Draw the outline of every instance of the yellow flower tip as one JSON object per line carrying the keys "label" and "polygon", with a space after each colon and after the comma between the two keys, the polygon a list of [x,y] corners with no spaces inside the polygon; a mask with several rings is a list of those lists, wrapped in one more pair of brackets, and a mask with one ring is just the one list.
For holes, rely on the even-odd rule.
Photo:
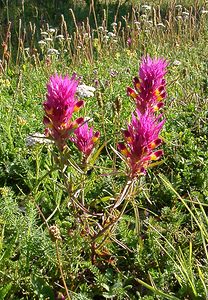
{"label": "yellow flower tip", "polygon": [[133,99],[137,98],[138,95],[135,90],[129,87],[127,87],[127,95],[132,97]]}
{"label": "yellow flower tip", "polygon": [[73,129],[79,128],[77,127],[80,125],[75,122],[73,122],[71,126],[72,130]]}
{"label": "yellow flower tip", "polygon": [[78,112],[80,108],[81,107],[79,107],[75,105],[74,108],[73,112]]}
{"label": "yellow flower tip", "polygon": [[126,137],[126,141],[129,143],[130,143],[134,140],[131,139],[133,138],[129,136],[130,137]]}
{"label": "yellow flower tip", "polygon": [[154,93],[156,97],[157,95],[157,97],[160,96],[160,93],[159,89],[156,89]]}
{"label": "yellow flower tip", "polygon": [[125,145],[123,144],[125,143],[119,143],[118,146],[119,151],[126,157],[128,157],[129,156],[129,152]]}
{"label": "yellow flower tip", "polygon": [[160,96],[157,96],[157,101],[159,101],[163,100],[163,98],[160,94]]}
{"label": "yellow flower tip", "polygon": [[64,122],[65,123],[61,123],[60,128],[63,129],[67,129],[65,128],[69,127],[68,123]]}
{"label": "yellow flower tip", "polygon": [[134,100],[136,98],[138,94],[137,94],[134,92],[133,91],[130,95]]}
{"label": "yellow flower tip", "polygon": [[159,150],[153,153],[149,156],[149,159],[155,161],[153,160],[158,160],[163,154],[163,150]]}
{"label": "yellow flower tip", "polygon": [[48,109],[45,110],[47,115],[52,115],[53,113],[53,108],[49,108],[51,109],[46,110]]}
{"label": "yellow flower tip", "polygon": [[162,142],[162,140],[163,139],[159,138],[153,141],[149,144],[148,143],[148,148],[152,150],[159,146]]}
{"label": "yellow flower tip", "polygon": [[157,101],[159,101],[163,100],[164,97],[162,95],[160,90],[158,89],[156,89],[154,93],[155,97],[156,95]]}
{"label": "yellow flower tip", "polygon": [[153,140],[152,144],[151,142],[149,146],[150,148],[151,149],[155,149],[157,145],[156,144]]}
{"label": "yellow flower tip", "polygon": [[82,100],[79,101],[75,104],[73,112],[78,112],[83,105],[84,105],[84,101]]}
{"label": "yellow flower tip", "polygon": [[93,144],[94,143],[98,141],[97,140],[100,138],[98,137],[93,136],[92,139]]}
{"label": "yellow flower tip", "polygon": [[157,160],[158,158],[154,153],[150,155],[150,160]]}
{"label": "yellow flower tip", "polygon": [[121,152],[123,155],[127,157],[129,153],[127,149],[122,149]]}
{"label": "yellow flower tip", "polygon": [[50,122],[47,126],[47,128],[52,129],[53,128],[53,124],[51,123]]}
{"label": "yellow flower tip", "polygon": [[155,112],[159,110],[159,107],[156,105],[153,106],[153,111]]}
{"label": "yellow flower tip", "polygon": [[136,89],[139,90],[141,85],[138,81],[135,85]]}
{"label": "yellow flower tip", "polygon": [[77,127],[82,124],[84,122],[84,118],[82,117],[79,118],[72,122],[70,127],[73,129],[79,128]]}

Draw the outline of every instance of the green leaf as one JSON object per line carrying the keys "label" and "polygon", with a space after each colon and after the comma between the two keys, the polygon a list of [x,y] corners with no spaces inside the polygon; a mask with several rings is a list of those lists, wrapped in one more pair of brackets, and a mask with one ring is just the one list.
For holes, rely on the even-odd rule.
{"label": "green leaf", "polygon": [[48,285],[46,281],[42,278],[33,276],[32,279],[33,286],[35,291],[40,299],[47,299],[54,300],[54,292],[51,286]]}
{"label": "green leaf", "polygon": [[3,300],[6,296],[12,287],[12,283],[10,283],[0,289],[0,299]]}
{"label": "green leaf", "polygon": [[95,163],[101,152],[104,147],[106,146],[106,142],[104,142],[98,149],[95,154],[94,154],[90,160],[90,166],[92,167]]}
{"label": "green leaf", "polygon": [[163,299],[170,300],[180,300],[180,299],[176,297],[169,294],[164,293],[163,291],[159,290],[156,288],[137,278],[135,278],[136,281],[144,286],[155,294],[159,296],[161,296],[165,298]]}

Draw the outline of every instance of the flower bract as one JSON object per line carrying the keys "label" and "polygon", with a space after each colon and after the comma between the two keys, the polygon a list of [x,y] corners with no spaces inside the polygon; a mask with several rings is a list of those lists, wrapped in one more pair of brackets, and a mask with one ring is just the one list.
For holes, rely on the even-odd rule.
{"label": "flower bract", "polygon": [[88,124],[87,122],[75,129],[74,134],[70,139],[76,146],[84,155],[87,158],[91,153],[95,145],[95,144],[100,136],[100,134],[98,131],[94,133],[93,134],[93,129],[91,126],[89,129]]}

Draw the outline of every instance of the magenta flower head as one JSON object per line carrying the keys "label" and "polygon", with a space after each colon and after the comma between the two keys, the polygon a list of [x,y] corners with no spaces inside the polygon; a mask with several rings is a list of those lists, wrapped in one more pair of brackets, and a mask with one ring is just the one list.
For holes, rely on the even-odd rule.
{"label": "magenta flower head", "polygon": [[92,126],[91,128],[88,127],[88,123],[84,123],[84,124],[78,127],[74,132],[74,136],[69,139],[76,145],[76,146],[79,150],[80,151],[84,154],[85,158],[88,158],[92,151],[95,146],[95,144],[99,138],[100,137],[100,133],[98,131],[94,133],[93,134],[93,130]]}
{"label": "magenta flower head", "polygon": [[143,115],[137,108],[135,116],[133,113],[131,122],[128,126],[128,129],[124,131],[125,143],[119,143],[118,146],[119,151],[126,157],[130,172],[129,177],[133,178],[141,174],[146,174],[146,169],[151,161],[158,160],[163,154],[163,150],[155,150],[162,142],[162,138],[159,138],[159,134],[164,124],[165,120],[160,121],[161,115],[157,117],[153,114],[148,111],[146,111]]}
{"label": "magenta flower head", "polygon": [[157,58],[152,59],[148,56],[143,58],[139,71],[139,77],[136,77],[133,79],[134,89],[127,87],[127,94],[131,96],[135,100],[137,108],[143,113],[148,109],[152,111],[156,111],[160,109],[164,105],[163,100],[166,96],[166,88],[165,90],[166,82],[164,78],[167,71],[167,66],[168,64],[165,59],[160,58],[156,59]]}
{"label": "magenta flower head", "polygon": [[71,120],[73,113],[77,111],[83,106],[84,102],[82,100],[77,102],[75,95],[79,81],[76,78],[76,73],[70,78],[67,76],[63,77],[56,74],[56,75],[51,76],[50,80],[47,86],[47,90],[46,100],[43,104],[45,114],[43,122],[47,128],[46,133],[58,143],[62,145],[67,138],[68,138],[71,133],[72,129],[76,127],[83,122],[83,118],[80,118],[75,121]]}

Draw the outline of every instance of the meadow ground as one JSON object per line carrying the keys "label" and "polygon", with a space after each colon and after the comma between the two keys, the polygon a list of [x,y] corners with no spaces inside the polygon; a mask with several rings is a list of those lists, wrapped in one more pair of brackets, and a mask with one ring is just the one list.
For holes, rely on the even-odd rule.
{"label": "meadow ground", "polygon": [[[172,1],[148,2],[144,4],[116,2],[94,6],[92,2],[84,6],[86,17],[84,22],[80,21],[79,3],[60,13],[57,25],[44,23],[29,23],[26,17],[13,24],[8,22],[2,29],[2,58],[0,64],[0,232],[0,299],[148,299],[208,299],[208,196],[207,192],[208,178],[207,125],[208,95],[208,8],[205,2],[187,1],[180,5]],[[136,104],[126,93],[127,86],[133,86],[132,79],[137,75],[142,58],[148,54],[152,57],[163,57],[169,63],[165,77],[167,82],[167,96],[162,112],[166,121],[162,131],[164,156],[147,170],[147,174],[138,178],[126,194],[122,193],[128,178],[125,160],[118,150],[117,143],[124,140],[122,130],[127,127]],[[54,144],[44,138],[34,139],[36,133],[44,133],[43,108],[50,76],[56,73],[71,76],[75,71],[80,78],[80,83],[96,88],[90,95],[79,95],[86,103],[76,114],[76,118],[84,116],[95,129],[100,131],[100,138],[90,162],[84,166],[81,156],[72,142],[67,141],[70,153],[61,153]],[[112,213],[111,209],[118,198],[122,202]],[[68,26],[67,17],[72,25]]]}

